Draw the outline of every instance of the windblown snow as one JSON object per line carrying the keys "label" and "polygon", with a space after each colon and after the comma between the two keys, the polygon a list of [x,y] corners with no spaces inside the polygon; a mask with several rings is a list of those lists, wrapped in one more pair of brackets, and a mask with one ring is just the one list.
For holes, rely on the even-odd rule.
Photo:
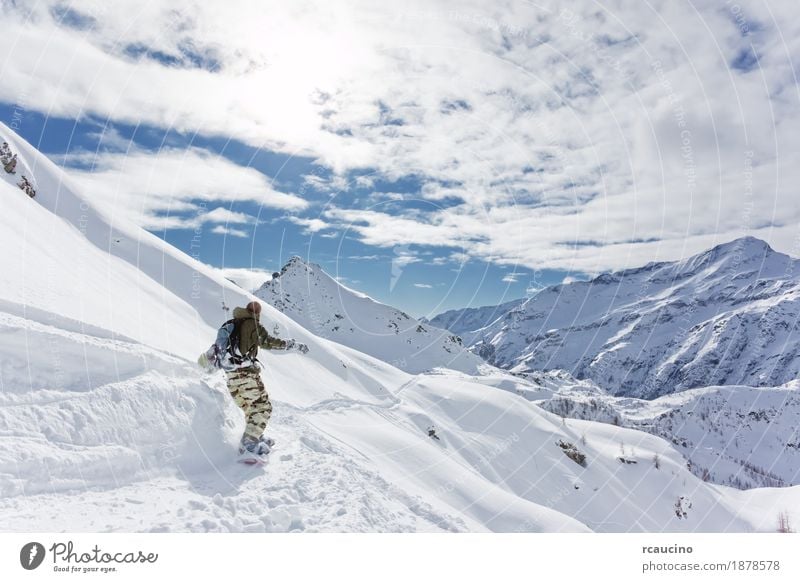
{"label": "windblown snow", "polygon": [[[800,487],[741,490],[706,482],[694,475],[673,443],[655,434],[588,420],[563,419],[530,401],[546,390],[530,380],[487,368],[478,376],[446,359],[403,370],[342,335],[321,336],[273,307],[265,305],[262,319],[269,329],[309,344],[310,353],[266,353],[263,376],[275,407],[268,432],[278,443],[264,469],[237,464],[235,446],[244,422],[218,374],[205,375],[193,362],[227,316],[220,306],[242,304],[253,297],[209,268],[83,197],[59,168],[0,124],[0,138],[8,142],[37,188],[32,200],[1,169],[0,196],[3,200],[0,265],[0,517],[8,531],[775,531],[780,512],[800,520]],[[413,342],[404,354],[411,360]]]}

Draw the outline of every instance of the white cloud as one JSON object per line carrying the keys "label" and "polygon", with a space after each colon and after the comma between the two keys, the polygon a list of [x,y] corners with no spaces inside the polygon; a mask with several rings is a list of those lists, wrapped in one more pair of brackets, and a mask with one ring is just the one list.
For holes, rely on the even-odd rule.
{"label": "white cloud", "polygon": [[384,192],[376,191],[369,194],[369,199],[372,204],[376,204],[387,201],[401,201],[410,198],[416,198],[415,194],[406,194],[398,192]]}
{"label": "white cloud", "polygon": [[[793,56],[797,54],[800,29],[794,1],[737,1],[743,21],[724,3],[670,4],[559,2],[408,1],[399,6],[362,1],[270,4],[267,19],[262,5],[234,0],[223,5],[185,0],[163,3],[81,1],[69,5],[94,21],[82,30],[57,25],[48,11],[57,1],[21,1],[0,6],[0,53],[6,55],[1,72],[0,99],[55,116],[86,116],[235,138],[258,147],[311,156],[347,183],[348,169],[370,170],[360,185],[412,176],[424,183],[419,195],[432,203],[431,211],[415,215],[366,212],[339,200],[324,218],[351,228],[365,243],[387,248],[406,243],[445,246],[473,257],[502,263],[592,271],[667,258],[748,232],[766,236],[778,249],[789,250],[800,212],[794,185],[800,180],[800,114]],[[168,223],[176,220],[163,214],[189,200],[179,184],[165,189],[163,172],[144,183],[176,206],[153,208],[147,193],[134,195],[133,213]],[[96,188],[129,200],[142,182],[127,183],[113,163],[96,177]],[[263,196],[267,204],[302,210],[302,202],[269,189]],[[758,56],[756,69],[731,66],[751,46]],[[133,55],[130,47],[146,47],[172,62]],[[213,197],[230,195],[217,174]],[[248,175],[244,182],[264,187],[263,177]]]}
{"label": "white cloud", "polygon": [[414,283],[414,285],[412,286],[419,288],[428,289],[433,288],[433,286],[429,284],[421,283]]}
{"label": "white cloud", "polygon": [[361,188],[370,188],[374,185],[375,181],[375,177],[371,175],[358,175],[355,180],[355,185]]}
{"label": "white cloud", "polygon": [[519,275],[516,273],[509,273],[502,277],[501,281],[507,283],[516,283],[519,281],[518,278]]}
{"label": "white cloud", "polygon": [[470,260],[470,256],[465,253],[455,252],[450,254],[449,258],[454,262],[458,263],[462,266]]}
{"label": "white cloud", "polygon": [[218,207],[199,215],[203,222],[209,222],[231,224],[250,224],[255,222],[255,218],[252,216],[244,213],[232,211],[222,207]]}
{"label": "white cloud", "polygon": [[410,264],[420,262],[419,258],[416,254],[408,252],[397,252],[392,258],[391,262],[393,266],[398,267],[404,267]]}
{"label": "white cloud", "polygon": [[124,137],[117,129],[112,126],[102,126],[95,131],[87,133],[87,137],[97,140],[98,144],[98,150],[105,150],[109,149],[118,151],[125,151],[134,146],[131,140]]}
{"label": "white cloud", "polygon": [[232,228],[220,225],[217,225],[211,229],[211,233],[218,234],[228,236],[232,236],[240,238],[247,238],[251,235],[248,232],[240,229]]}
{"label": "white cloud", "polygon": [[350,185],[346,177],[339,175],[334,175],[327,177],[315,174],[304,175],[303,178],[304,183],[319,191],[327,191],[340,192],[349,190]]}
{"label": "white cloud", "polygon": [[[116,151],[74,154],[67,157],[66,162],[73,165],[80,163],[80,168],[72,167],[68,172],[85,192],[89,193],[94,199],[128,215],[134,221],[147,228],[191,228],[206,210],[197,203],[226,202],[251,202],[267,207],[289,210],[299,210],[308,206],[307,202],[293,195],[276,191],[271,186],[268,178],[253,168],[240,166],[224,158],[198,148],[179,149],[167,148],[152,152],[138,148],[131,148],[123,153]],[[252,222],[253,218],[221,208],[216,208],[208,213],[204,221],[229,222],[240,224]],[[188,217],[179,215],[191,210],[196,216]]]}
{"label": "white cloud", "polygon": [[331,228],[329,224],[322,220],[317,218],[302,218],[293,216],[288,218],[289,221],[301,226],[304,227],[304,233],[308,234],[315,233]]}

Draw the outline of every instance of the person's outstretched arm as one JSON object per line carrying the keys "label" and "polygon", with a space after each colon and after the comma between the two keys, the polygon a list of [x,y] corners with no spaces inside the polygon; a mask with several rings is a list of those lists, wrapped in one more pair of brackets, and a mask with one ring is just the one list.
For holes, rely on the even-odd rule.
{"label": "person's outstretched arm", "polygon": [[297,350],[303,353],[307,353],[309,350],[307,345],[302,343],[297,342],[293,339],[284,340],[276,337],[269,336],[266,330],[263,326],[259,326],[260,346],[261,348],[271,350]]}

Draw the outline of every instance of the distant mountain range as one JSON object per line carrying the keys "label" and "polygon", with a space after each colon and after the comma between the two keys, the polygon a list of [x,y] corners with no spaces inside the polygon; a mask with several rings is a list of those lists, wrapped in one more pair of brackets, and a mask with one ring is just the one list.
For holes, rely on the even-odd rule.
{"label": "distant mountain range", "polygon": [[497,305],[472,308],[452,309],[439,314],[427,321],[434,326],[449,330],[456,334],[466,334],[485,327],[497,319],[518,307],[525,302],[526,298],[520,298]]}
{"label": "distant mountain range", "polygon": [[[797,375],[798,313],[797,262],[755,238],[742,238],[682,261],[655,264],[545,289],[535,296],[492,306],[447,311],[426,322],[341,285],[319,266],[295,257],[256,291],[256,295],[316,335],[355,348],[412,373],[448,368],[483,376],[483,383],[516,393],[561,417],[606,423],[650,432],[671,442],[685,457],[688,469],[702,480],[742,488],[787,486],[800,482],[800,439],[796,429],[800,413]],[[622,442],[619,456],[638,453]],[[495,366],[508,369],[514,376],[504,376]]]}
{"label": "distant mountain range", "polygon": [[433,318],[430,324],[442,326],[461,336],[464,344],[491,364],[517,373],[563,369],[580,379],[591,379],[611,394],[651,398],[692,388],[716,385],[778,386],[798,377],[800,365],[800,261],[777,252],[762,240],[746,236],[680,261],[649,264],[643,267],[605,274],[588,281],[551,286],[528,299],[492,307],[450,311]]}

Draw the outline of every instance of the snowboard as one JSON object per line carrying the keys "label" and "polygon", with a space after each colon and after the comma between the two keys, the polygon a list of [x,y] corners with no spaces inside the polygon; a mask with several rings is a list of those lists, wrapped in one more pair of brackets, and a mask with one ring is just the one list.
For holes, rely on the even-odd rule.
{"label": "snowboard", "polygon": [[267,464],[267,458],[269,454],[257,456],[249,455],[251,456],[242,456],[236,461],[240,463],[251,466],[259,465],[263,466]]}
{"label": "snowboard", "polygon": [[270,454],[272,449],[275,445],[274,441],[271,441],[270,451],[260,455],[248,452],[240,452],[237,461],[240,463],[252,466],[255,465],[265,465]]}

